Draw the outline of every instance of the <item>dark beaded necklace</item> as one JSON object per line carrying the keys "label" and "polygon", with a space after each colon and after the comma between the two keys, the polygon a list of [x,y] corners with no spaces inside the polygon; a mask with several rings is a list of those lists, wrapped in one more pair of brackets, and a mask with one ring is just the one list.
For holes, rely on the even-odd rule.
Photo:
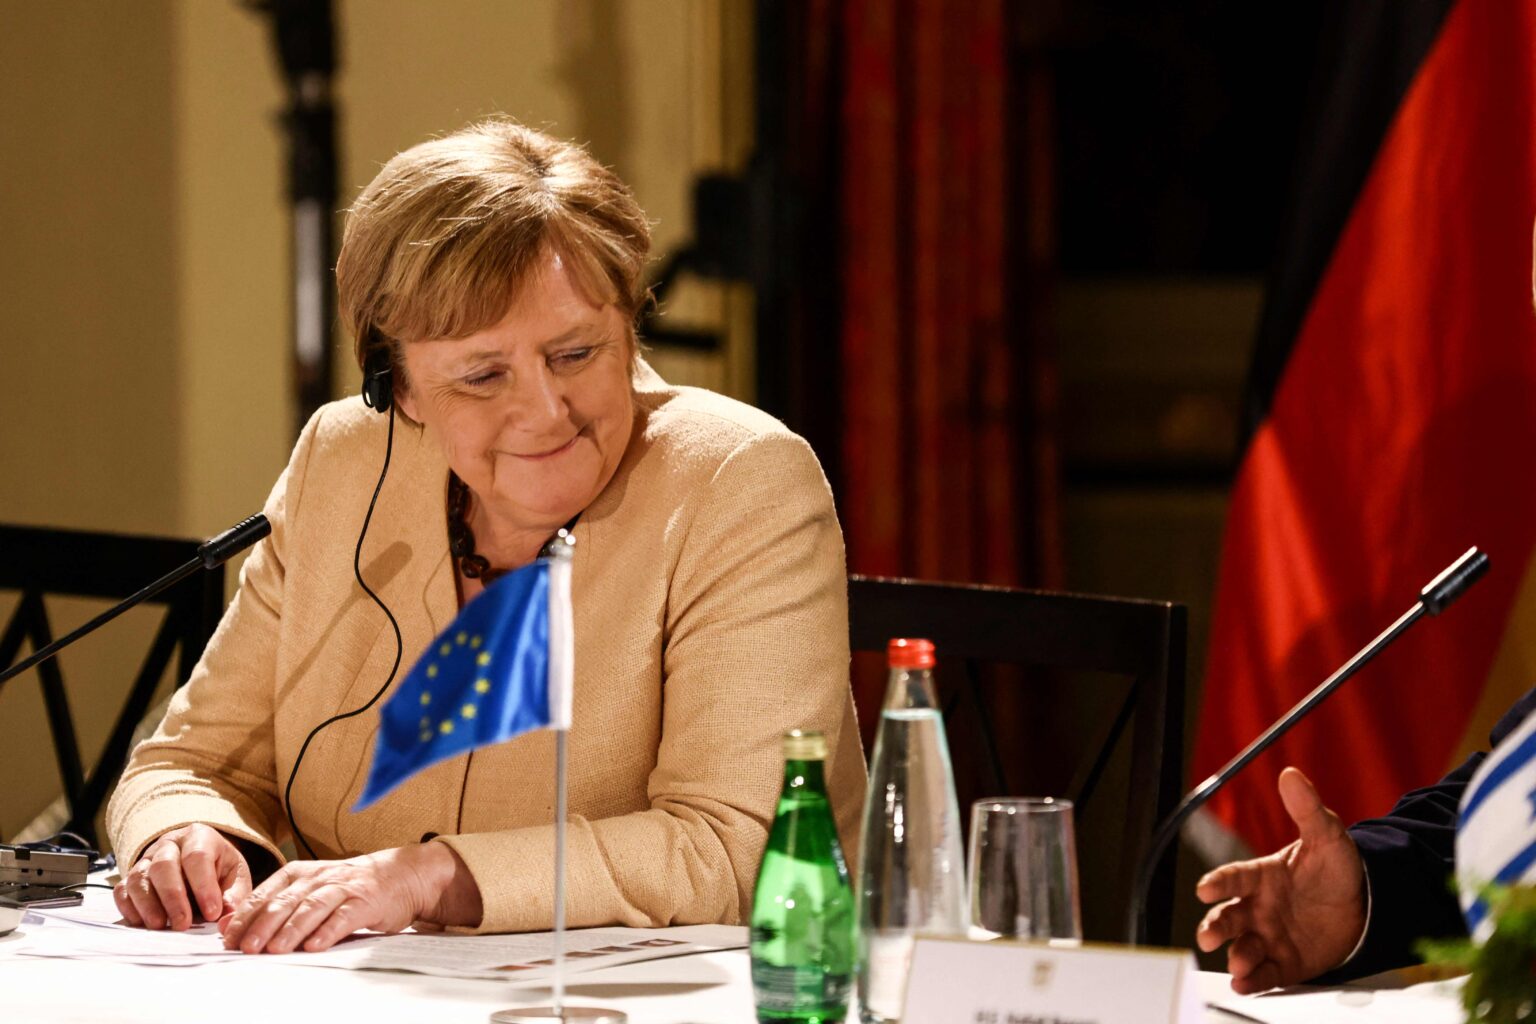
{"label": "dark beaded necklace", "polygon": [[448,490],[448,528],[450,552],[458,560],[460,572],[467,579],[480,579],[486,587],[504,575],[510,570],[493,568],[485,557],[476,552],[476,541],[468,520],[470,500],[470,490],[455,473],[450,472]]}
{"label": "dark beaded necklace", "polygon": [[[487,559],[476,552],[476,542],[469,520],[471,493],[467,485],[450,470],[448,488],[448,529],[450,553],[457,560],[461,574],[467,579],[478,579],[487,587],[513,570],[492,567]],[[562,532],[572,530],[580,513],[567,523]]]}

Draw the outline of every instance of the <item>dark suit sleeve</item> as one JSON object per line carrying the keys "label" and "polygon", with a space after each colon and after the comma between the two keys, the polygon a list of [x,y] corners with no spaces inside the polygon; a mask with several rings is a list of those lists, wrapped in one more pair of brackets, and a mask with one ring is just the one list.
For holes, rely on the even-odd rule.
{"label": "dark suit sleeve", "polygon": [[[1361,854],[1371,893],[1370,914],[1363,942],[1352,959],[1320,981],[1343,981],[1418,962],[1412,947],[1422,938],[1465,935],[1465,926],[1450,883],[1454,873],[1454,850],[1459,807],[1465,788],[1486,755],[1478,752],[1436,784],[1405,794],[1385,817],[1363,821],[1348,829]],[[1501,719],[1490,736],[1490,746],[1496,746],[1536,709],[1536,690],[1530,691]]]}

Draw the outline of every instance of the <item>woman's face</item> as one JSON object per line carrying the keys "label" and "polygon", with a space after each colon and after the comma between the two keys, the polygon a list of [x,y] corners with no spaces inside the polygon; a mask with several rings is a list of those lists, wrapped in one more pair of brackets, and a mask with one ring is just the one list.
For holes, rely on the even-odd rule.
{"label": "woman's face", "polygon": [[474,491],[495,529],[548,535],[590,504],[612,478],[633,430],[632,343],[627,319],[612,304],[594,304],[581,290],[557,253],[547,252],[541,266],[499,323],[465,338],[425,340],[404,345],[407,390],[398,397],[405,412],[438,436],[451,469]]}

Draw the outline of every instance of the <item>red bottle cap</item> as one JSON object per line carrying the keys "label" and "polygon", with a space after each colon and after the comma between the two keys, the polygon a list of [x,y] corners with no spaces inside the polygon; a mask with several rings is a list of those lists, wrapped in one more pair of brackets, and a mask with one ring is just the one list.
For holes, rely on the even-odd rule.
{"label": "red bottle cap", "polygon": [[935,647],[931,641],[924,639],[897,638],[889,641],[888,648],[888,664],[891,669],[931,669],[935,663]]}

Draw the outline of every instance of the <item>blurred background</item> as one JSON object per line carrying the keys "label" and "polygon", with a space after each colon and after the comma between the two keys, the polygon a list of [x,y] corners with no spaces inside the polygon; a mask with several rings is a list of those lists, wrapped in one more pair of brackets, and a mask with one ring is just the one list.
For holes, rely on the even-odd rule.
{"label": "blurred background", "polygon": [[[0,100],[0,233],[0,315],[8,391],[0,436],[0,522],[169,536],[204,537],[260,509],[296,438],[299,416],[289,133],[284,122],[294,96],[280,54],[275,10],[216,0],[122,4],[87,0],[41,5],[0,3],[0,62],[9,84]],[[699,175],[740,170],[753,152],[753,8],[750,4],[566,2],[363,0],[332,5],[335,70],[325,91],[334,99],[335,235],[339,242],[340,212],[395,152],[484,116],[504,112],[553,133],[585,141],[633,187],[655,225],[657,268],[693,237],[692,196]],[[668,292],[666,321],[710,333],[712,346],[657,351],[656,362],[667,377],[749,398],[755,393],[750,291],[740,284],[683,278]],[[11,836],[57,796],[59,785],[38,687],[24,676],[0,694],[0,835]],[[97,749],[160,613],[143,608],[67,654],[62,662],[84,751]],[[293,4],[282,7],[287,44],[302,54],[321,52],[327,4]],[[324,390],[337,397],[356,393],[360,376],[351,359],[351,338],[330,336],[333,370]],[[54,609],[56,633],[78,623],[103,606],[61,598]],[[0,617],[8,618],[16,596],[0,592]]]}
{"label": "blurred background", "polygon": [[[359,375],[327,304],[329,361],[294,356],[305,304],[293,284],[314,236],[294,238],[294,189],[338,215],[393,153],[496,112],[585,144],[631,185],[654,223],[658,313],[645,326],[652,364],[671,382],[709,387],[768,409],[813,442],[837,494],[853,571],[1174,600],[1189,609],[1186,747],[1195,741],[1227,500],[1245,433],[1245,388],[1325,50],[1325,4],[1301,0],[1259,21],[1243,4],[1214,3],[735,0],[348,0],[243,4],[230,0],[0,0],[0,356],[0,523],[191,537],[207,535],[259,509],[316,395],[354,395]],[[23,676],[0,692],[0,837],[13,835],[59,794],[38,688]],[[124,674],[122,650],[140,651],[155,621],[148,611],[73,649],[63,660],[83,750],[100,743]],[[61,599],[53,607],[59,632],[102,607]],[[880,682],[858,684],[867,726]],[[1425,580],[1406,578],[1391,593],[1408,597]],[[0,620],[15,601],[0,591]]]}

